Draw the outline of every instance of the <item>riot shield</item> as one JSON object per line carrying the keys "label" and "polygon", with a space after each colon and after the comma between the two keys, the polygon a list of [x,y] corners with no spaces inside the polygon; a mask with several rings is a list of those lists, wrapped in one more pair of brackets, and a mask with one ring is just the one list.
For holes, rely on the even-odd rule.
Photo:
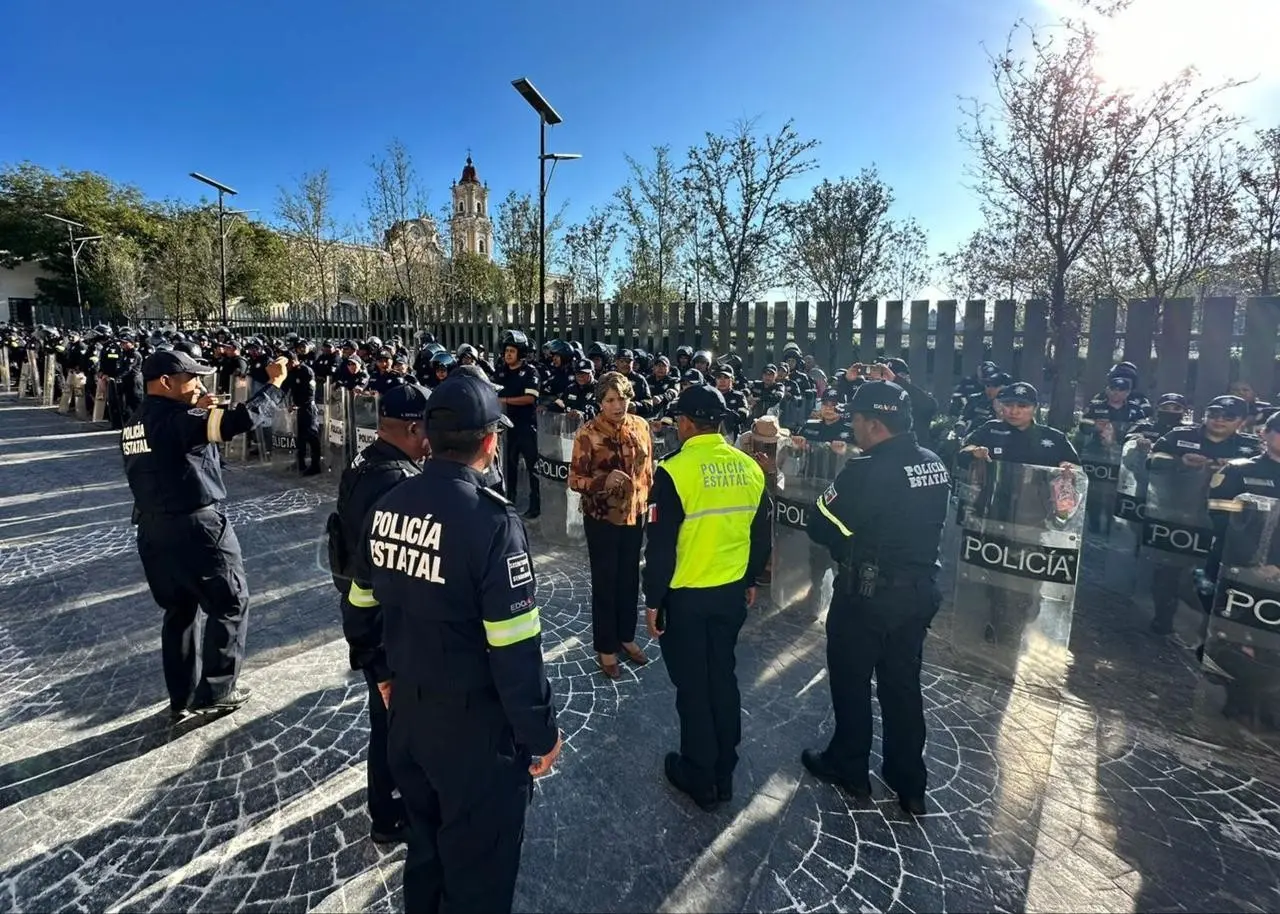
{"label": "riot shield", "polygon": [[539,528],[551,542],[561,544],[585,542],[585,537],[579,494],[568,489],[568,479],[574,441],[583,421],[581,416],[565,413],[539,412],[537,416],[537,459],[534,470],[541,479],[541,520]]}
{"label": "riot shield", "polygon": [[[1177,612],[1182,603],[1198,606],[1192,579],[1193,570],[1202,567],[1207,559],[1214,535],[1208,512],[1208,493],[1213,470],[1207,467],[1196,468],[1185,466],[1178,458],[1162,459],[1149,465],[1145,516],[1142,521],[1139,554],[1142,563],[1150,573],[1149,591],[1153,610],[1152,627],[1159,632],[1170,633],[1176,629]],[[1196,615],[1184,616],[1182,625],[1191,641],[1197,637],[1201,621],[1197,610]]]}
{"label": "riot shield", "polygon": [[11,354],[7,346],[0,346],[0,392],[8,392],[12,389],[11,368]]}
{"label": "riot shield", "polygon": [[74,392],[71,382],[71,376],[69,375],[62,383],[57,405],[57,412],[61,415],[66,415],[71,414],[73,405]]}
{"label": "riot shield", "polygon": [[352,422],[350,428],[351,437],[349,447],[351,459],[376,440],[378,424],[378,394],[366,391],[353,391],[350,397],[350,413]]}
{"label": "riot shield", "polygon": [[[328,383],[325,389],[323,428],[324,463],[339,473],[346,468],[352,456],[348,452],[348,392],[337,383]],[[354,443],[354,435],[349,440]]]}
{"label": "riot shield", "polygon": [[297,457],[297,413],[294,408],[281,406],[275,413],[270,432],[271,441],[270,461],[273,468],[288,470],[296,467]]}
{"label": "riot shield", "polygon": [[1110,537],[1114,527],[1114,506],[1119,481],[1122,456],[1128,425],[1101,419],[1082,427],[1076,441],[1082,468],[1089,480],[1089,496],[1086,505],[1086,531],[1105,540]]}
{"label": "riot shield", "polygon": [[[248,459],[249,441],[250,433],[237,435],[223,445],[223,455],[225,460],[233,460],[242,462]],[[234,377],[231,382],[229,398],[226,402],[230,406],[240,403],[245,403],[249,400],[250,383],[248,377]]]}
{"label": "riot shield", "polygon": [[808,522],[818,498],[833,482],[854,448],[841,442],[806,442],[802,450],[795,450],[784,460],[774,497],[774,540],[770,589],[772,603],[781,610],[802,605],[817,618],[827,609],[832,593],[835,565],[827,548],[813,543],[807,535]]}
{"label": "riot shield", "polygon": [[665,425],[660,422],[650,422],[650,428],[653,445],[653,455],[655,462],[665,458],[675,451],[681,445],[674,425]]}
{"label": "riot shield", "polygon": [[83,420],[87,418],[87,413],[85,396],[86,376],[77,369],[73,369],[67,376],[66,386],[70,391],[73,413],[77,419]]}
{"label": "riot shield", "polygon": [[35,353],[28,350],[21,367],[18,390],[18,398],[26,398],[39,399],[41,395],[41,390],[39,372],[37,367]]}
{"label": "riot shield", "polygon": [[55,394],[56,363],[54,354],[45,355],[42,377],[41,398],[41,406],[50,407],[54,406]]}
{"label": "riot shield", "polygon": [[1203,666],[1205,675],[1197,703],[1202,710],[1215,716],[1234,719],[1251,729],[1274,734],[1280,727],[1280,500],[1253,495],[1242,495],[1232,503],[1239,507],[1231,513],[1223,543],[1222,560],[1204,647]]}
{"label": "riot shield", "polygon": [[957,652],[983,669],[1011,680],[1059,686],[1068,666],[1068,648],[1084,528],[1088,481],[1082,471],[1002,462],[973,461],[968,473],[972,496],[964,515],[959,540],[951,623],[951,642]]}
{"label": "riot shield", "polygon": [[1121,452],[1112,507],[1112,525],[1103,564],[1104,581],[1107,588],[1123,595],[1130,595],[1134,592],[1139,572],[1143,567],[1139,560],[1140,545],[1142,537],[1142,522],[1146,515],[1146,503],[1148,483],[1147,459],[1150,453],[1150,445],[1137,438],[1125,442]]}
{"label": "riot shield", "polygon": [[110,379],[104,375],[98,373],[93,400],[92,422],[106,422],[108,403],[108,398],[111,394],[110,385]]}

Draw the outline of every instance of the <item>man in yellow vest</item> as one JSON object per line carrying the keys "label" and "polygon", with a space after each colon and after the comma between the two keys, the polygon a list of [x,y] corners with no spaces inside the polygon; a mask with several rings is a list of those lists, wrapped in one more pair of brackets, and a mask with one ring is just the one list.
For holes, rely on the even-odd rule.
{"label": "man in yellow vest", "polygon": [[681,392],[674,407],[681,446],[658,465],[650,495],[643,584],[649,632],[661,640],[666,665],[675,689],[680,725],[680,751],[666,754],[664,768],[667,779],[706,812],[732,799],[732,779],[741,734],[739,693],[735,671],[735,646],[749,606],[755,602],[757,580],[770,557],[772,504],[758,463],[728,443],[719,431],[727,409],[721,392],[708,385],[694,385]]}

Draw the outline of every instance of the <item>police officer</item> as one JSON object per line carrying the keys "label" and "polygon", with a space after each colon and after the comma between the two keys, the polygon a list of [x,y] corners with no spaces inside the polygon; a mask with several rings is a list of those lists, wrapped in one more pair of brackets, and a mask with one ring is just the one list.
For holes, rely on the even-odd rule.
{"label": "police officer", "polygon": [[712,387],[696,384],[683,391],[674,403],[681,446],[658,464],[650,497],[643,583],[648,627],[652,637],[661,637],[664,659],[675,690],[680,726],[680,751],[667,753],[663,766],[668,781],[707,812],[732,798],[732,780],[741,733],[740,697],[735,672],[735,646],[749,607],[754,604],[757,580],[770,556],[772,505],[761,468],[751,457],[733,447],[718,432],[726,410],[723,396]]}
{"label": "police officer", "polygon": [[311,366],[305,361],[306,349],[303,344],[298,344],[289,354],[289,375],[284,387],[296,416],[296,458],[299,472],[307,476],[322,474],[322,448],[318,410],[316,401],[317,385],[315,373]]}
{"label": "police officer", "polygon": [[395,783],[388,761],[388,703],[391,690],[391,674],[384,649],[382,610],[372,595],[368,554],[360,547],[373,505],[403,480],[418,475],[426,450],[422,428],[428,393],[417,385],[405,384],[389,391],[380,398],[378,437],[359,454],[342,474],[330,536],[330,552],[335,581],[342,593],[341,610],[344,634],[348,643],[351,669],[363,672],[369,691],[370,740],[367,767],[367,802],[371,820],[371,839],[376,843],[394,843],[404,839],[406,819],[402,802],[394,797]]}
{"label": "police officer", "polygon": [[923,814],[927,777],[923,754],[926,736],[920,680],[922,648],[927,630],[940,605],[937,577],[941,536],[949,498],[949,475],[936,454],[919,446],[913,433],[910,397],[902,387],[888,381],[868,381],[859,387],[849,404],[855,441],[863,454],[850,459],[818,502],[807,527],[810,538],[828,547],[839,566],[827,623],[829,675],[836,729],[825,750],[804,749],[801,762],[817,778],[836,784],[864,801],[870,797],[868,768],[872,737],[871,678],[875,674],[884,738],[882,778],[897,793],[901,809],[913,815]]}
{"label": "police officer", "polygon": [[980,363],[974,376],[964,378],[957,384],[952,393],[949,412],[953,416],[960,417],[969,398],[976,394],[982,393],[987,386],[987,382],[1001,371],[995,362],[985,361]]}
{"label": "police officer", "polygon": [[750,409],[743,394],[734,389],[734,371],[729,365],[721,364],[713,368],[714,383],[724,399],[726,411],[723,426],[725,434],[735,441],[740,433],[750,424]]}
{"label": "police officer", "polygon": [[907,391],[911,404],[914,432],[922,446],[931,447],[932,435],[931,428],[938,411],[937,401],[932,394],[912,382],[908,364],[901,358],[887,358],[882,361],[890,373],[883,379],[892,381]]}
{"label": "police officer", "polygon": [[654,413],[656,406],[646,378],[639,372],[634,369],[636,354],[632,349],[621,349],[617,352],[614,362],[615,370],[624,376],[631,383],[635,396],[629,405],[630,410],[642,417],[649,417]]}
{"label": "police officer", "polygon": [[549,771],[561,747],[550,688],[543,667],[534,567],[524,529],[511,503],[487,487],[484,473],[496,454],[498,429],[506,423],[491,384],[468,373],[456,373],[433,391],[424,418],[431,456],[420,474],[395,487],[374,506],[366,534],[373,599],[382,607],[386,654],[391,676],[390,762],[411,823],[404,875],[404,902],[406,911],[510,911],[532,779]]}
{"label": "police officer", "polygon": [[[220,505],[226,496],[216,444],[256,427],[269,424],[283,397],[280,388],[288,375],[284,360],[268,364],[269,384],[247,403],[228,409],[218,408],[204,391],[200,378],[213,372],[209,366],[171,349],[154,353],[142,365],[147,395],[122,431],[121,442],[126,475],[133,495],[138,550],[153,597],[164,612],[161,640],[162,658],[172,718],[180,719],[187,710],[231,710],[246,702],[249,691],[235,687],[244,652],[245,627],[249,598],[239,543]],[[198,608],[206,613],[200,682],[193,683],[196,659],[194,642]]]}
{"label": "police officer", "polygon": [[824,392],[819,405],[819,417],[807,421],[793,437],[793,442],[802,450],[810,444],[825,443],[837,445],[831,449],[836,453],[840,453],[853,442],[852,430],[841,411],[840,404],[840,394],[832,388]]}
{"label": "police officer", "polygon": [[1002,388],[996,396],[1003,418],[989,420],[972,431],[966,438],[960,451],[960,459],[996,460],[1049,467],[1079,465],[1081,460],[1075,448],[1061,431],[1034,421],[1039,392],[1028,382],[1015,382]]}
{"label": "police officer", "polygon": [[498,398],[512,424],[504,446],[504,466],[502,470],[507,487],[506,498],[512,502],[516,501],[518,484],[518,462],[523,459],[527,469],[530,488],[529,506],[524,517],[532,520],[540,515],[540,480],[534,468],[537,461],[537,445],[535,403],[540,388],[538,370],[524,361],[530,349],[527,338],[521,331],[506,331],[501,339],[503,362],[494,375],[494,383],[499,386]]}
{"label": "police officer", "polygon": [[592,418],[597,411],[593,367],[591,361],[584,358],[576,361],[573,378],[573,383],[563,390],[558,398],[544,406],[550,412],[561,412],[579,416],[585,419]]}

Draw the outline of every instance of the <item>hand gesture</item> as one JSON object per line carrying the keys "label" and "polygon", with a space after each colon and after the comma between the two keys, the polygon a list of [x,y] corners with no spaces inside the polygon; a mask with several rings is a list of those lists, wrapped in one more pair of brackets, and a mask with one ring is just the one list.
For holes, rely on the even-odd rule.
{"label": "hand gesture", "polygon": [[847,447],[846,442],[839,440],[835,440],[829,443],[832,452],[837,455],[841,455],[845,453]]}
{"label": "hand gesture", "polygon": [[630,477],[619,470],[611,470],[606,479],[605,486],[607,491],[614,492],[622,490],[631,484]]}
{"label": "hand gesture", "polygon": [[283,358],[279,358],[270,362],[264,367],[269,380],[273,384],[278,388],[288,375],[287,360]]}
{"label": "hand gesture", "polygon": [[988,448],[984,446],[977,446],[970,451],[971,456],[973,459],[986,462],[990,460],[990,453]]}
{"label": "hand gesture", "polygon": [[1152,448],[1152,442],[1146,438],[1139,438],[1137,442],[1137,448],[1144,453],[1149,452]]}
{"label": "hand gesture", "polygon": [[535,757],[529,768],[529,773],[535,778],[540,778],[550,773],[561,752],[563,744],[562,734],[558,734],[556,743],[548,753],[539,757]]}

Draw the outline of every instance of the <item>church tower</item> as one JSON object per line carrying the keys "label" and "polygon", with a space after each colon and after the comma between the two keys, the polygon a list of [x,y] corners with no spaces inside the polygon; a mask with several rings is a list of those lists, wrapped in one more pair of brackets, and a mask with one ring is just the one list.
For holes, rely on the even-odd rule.
{"label": "church tower", "polygon": [[468,154],[461,178],[451,186],[453,202],[451,221],[452,251],[454,257],[464,252],[477,254],[491,261],[493,257],[493,232],[488,210],[488,187],[479,182],[472,158]]}

